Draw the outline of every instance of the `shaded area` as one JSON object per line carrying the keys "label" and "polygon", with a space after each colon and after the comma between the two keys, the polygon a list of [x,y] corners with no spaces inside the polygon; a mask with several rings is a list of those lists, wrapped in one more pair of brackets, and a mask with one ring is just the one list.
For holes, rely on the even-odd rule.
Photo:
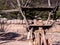
{"label": "shaded area", "polygon": [[0,38],[0,40],[11,40],[19,36],[22,36],[16,33],[11,32],[7,33],[0,36],[5,38]]}

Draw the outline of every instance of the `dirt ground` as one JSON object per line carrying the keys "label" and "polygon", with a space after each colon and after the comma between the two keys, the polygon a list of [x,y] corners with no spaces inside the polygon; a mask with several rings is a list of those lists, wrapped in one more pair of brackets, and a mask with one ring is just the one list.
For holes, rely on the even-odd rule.
{"label": "dirt ground", "polygon": [[[45,38],[50,40],[50,43],[60,45],[60,25],[56,25],[58,24],[54,25],[49,29],[47,29],[46,33]],[[21,34],[22,33],[26,33],[26,26],[24,25],[25,26],[17,24],[15,25],[16,24],[11,24],[7,26],[7,29],[6,27],[3,29],[6,29],[5,32],[15,32]],[[29,41],[25,41],[27,40],[23,41],[10,40],[9,41],[5,40],[6,41],[0,41],[0,45],[29,45]],[[5,24],[5,26],[6,26],[6,25]],[[24,28],[23,29],[23,27],[24,27]],[[22,30],[23,30],[23,31],[22,32]]]}
{"label": "dirt ground", "polygon": [[2,42],[0,45],[29,45],[29,42],[27,41],[9,41],[11,42],[6,42],[2,44]]}

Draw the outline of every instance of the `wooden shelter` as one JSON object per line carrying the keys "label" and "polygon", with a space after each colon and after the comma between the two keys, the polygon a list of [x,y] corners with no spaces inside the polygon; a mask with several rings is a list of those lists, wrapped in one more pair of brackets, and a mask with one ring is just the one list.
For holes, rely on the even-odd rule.
{"label": "wooden shelter", "polygon": [[[55,15],[54,15],[54,21],[56,19],[56,11],[58,10],[59,5],[51,6],[50,0],[47,1],[49,3],[47,4],[48,6],[45,7],[45,6],[41,6],[39,7],[38,5],[37,7],[29,7],[29,4],[28,4],[30,0],[27,0],[26,3],[24,6],[23,5],[21,5],[20,0],[17,0],[17,3],[18,3],[18,8],[17,9],[11,9],[11,10],[0,10],[0,13],[16,12],[19,11],[23,17],[26,23],[26,28],[28,30],[28,38],[26,38],[32,41],[32,43],[34,43],[34,45],[42,45],[43,44],[43,45],[48,45],[45,38],[45,31],[44,30],[43,27],[51,27],[53,24],[50,25],[48,24],[48,25],[43,25],[43,22],[42,25],[37,25],[37,24],[35,25],[35,24],[29,24],[27,19],[26,19],[25,12],[26,10],[31,10],[32,11],[32,10],[39,10],[39,11],[49,11],[49,16],[48,15],[47,24],[49,21],[50,20],[51,13],[54,13]],[[35,36],[35,38],[33,39],[33,32]],[[35,28],[38,28],[38,29],[35,29]],[[35,23],[35,22],[34,22]],[[35,30],[34,29],[35,29]],[[34,31],[33,30],[34,30]],[[35,42],[35,43],[34,43]],[[32,45],[33,45],[33,44]],[[51,44],[50,45],[51,45]]]}

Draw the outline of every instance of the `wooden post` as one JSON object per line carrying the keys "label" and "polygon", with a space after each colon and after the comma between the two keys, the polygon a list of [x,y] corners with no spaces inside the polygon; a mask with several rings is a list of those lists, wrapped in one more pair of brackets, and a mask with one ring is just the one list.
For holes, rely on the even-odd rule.
{"label": "wooden post", "polygon": [[32,36],[33,30],[32,32],[33,28],[30,29],[32,30],[29,30],[27,37],[28,40],[32,39],[31,40],[33,39],[33,34]]}
{"label": "wooden post", "polygon": [[45,43],[43,44],[46,45],[47,45],[46,40],[44,33],[44,31],[40,26],[39,31],[41,35],[41,42]]}
{"label": "wooden post", "polygon": [[[47,20],[47,24],[49,22],[51,14],[51,12],[49,12],[48,19]],[[48,0],[48,5],[50,8],[51,5],[50,0]]]}
{"label": "wooden post", "polygon": [[37,30],[34,32],[35,36],[35,40],[33,41],[35,41],[35,45],[40,45],[40,38],[39,31]]}
{"label": "wooden post", "polygon": [[51,45],[52,45],[52,41],[50,37],[48,40],[48,44]]}
{"label": "wooden post", "polygon": [[27,39],[28,41],[29,39],[29,45],[33,45],[33,34],[32,36],[33,31],[32,33],[33,28],[30,28],[32,29],[28,32]]}
{"label": "wooden post", "polygon": [[48,19],[47,20],[47,24],[49,22],[51,14],[51,12],[49,12]]}
{"label": "wooden post", "polygon": [[44,44],[44,45],[48,45],[46,43],[46,39],[44,34],[44,30],[42,33],[42,37]]}

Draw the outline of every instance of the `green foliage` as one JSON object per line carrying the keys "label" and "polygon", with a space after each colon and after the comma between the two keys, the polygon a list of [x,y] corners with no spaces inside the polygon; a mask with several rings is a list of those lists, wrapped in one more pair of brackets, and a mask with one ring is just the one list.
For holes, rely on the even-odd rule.
{"label": "green foliage", "polygon": [[[27,9],[26,14],[27,19],[34,19],[36,15],[37,17],[38,15],[37,19],[38,17],[41,18],[42,20],[46,20],[48,17],[48,13],[50,12],[46,11],[30,11],[28,10]],[[0,0],[0,10],[11,9],[19,7],[17,5],[17,1],[15,0],[9,0],[10,1],[14,4],[14,8],[13,6],[10,5],[12,4],[7,4],[7,1],[6,3],[7,0]],[[3,13],[1,17],[5,17],[9,19],[11,19],[15,18],[16,19],[17,18],[22,19],[22,16],[17,12],[14,13],[4,14]],[[60,8],[57,12],[56,16],[58,17],[56,18],[60,18]],[[36,1],[34,0],[30,3],[32,4],[32,3],[34,4],[30,6],[32,6],[36,5],[39,6],[36,4],[35,5]],[[26,2],[26,0],[24,0],[24,5]],[[42,2],[38,3],[40,4]],[[20,0],[20,1],[21,1],[22,0]],[[38,0],[37,1],[39,2]],[[34,1],[34,2],[33,3],[33,1]]]}
{"label": "green foliage", "polygon": [[57,14],[57,18],[60,18],[60,9],[58,10],[56,16]]}
{"label": "green foliage", "polygon": [[50,12],[46,11],[28,11],[30,10],[26,11],[26,17],[29,19],[35,19],[35,16],[37,16],[36,19],[41,18],[39,19],[46,20],[48,17],[48,13]]}
{"label": "green foliage", "polygon": [[5,9],[7,9],[7,5],[3,2],[5,1],[0,0],[0,10]]}

